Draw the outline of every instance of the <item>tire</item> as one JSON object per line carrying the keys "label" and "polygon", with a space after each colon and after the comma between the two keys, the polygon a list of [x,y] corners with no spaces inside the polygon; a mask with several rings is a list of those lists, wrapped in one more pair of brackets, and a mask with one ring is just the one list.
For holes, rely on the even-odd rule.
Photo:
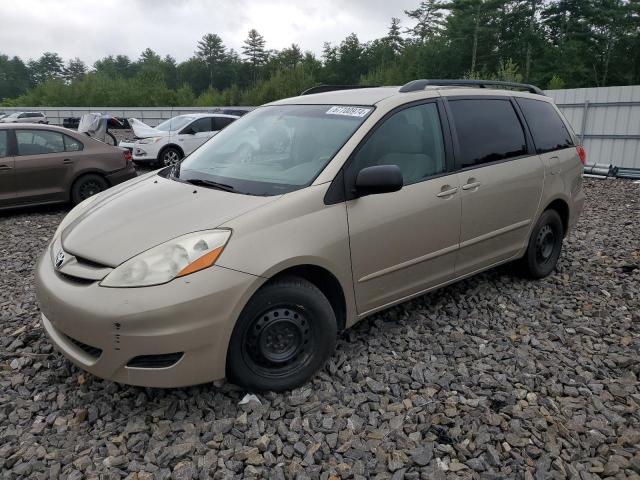
{"label": "tire", "polygon": [[76,205],[89,197],[109,188],[109,183],[104,177],[98,174],[85,174],[77,179],[72,186],[71,191],[71,199],[73,204]]}
{"label": "tire", "polygon": [[164,166],[172,166],[181,160],[183,156],[180,150],[176,148],[172,147],[167,147],[161,151],[158,157],[159,163]]}
{"label": "tire", "polygon": [[561,253],[564,234],[564,229],[562,221],[559,214],[554,210],[546,210],[542,214],[531,233],[528,246],[525,254],[520,261],[520,269],[525,276],[535,279],[540,279],[549,275],[555,268]]}
{"label": "tire", "polygon": [[337,324],[334,312],[328,300],[315,285],[299,277],[286,277],[263,286],[248,302],[235,325],[227,354],[227,378],[232,382],[250,391],[281,391],[295,388],[309,380],[315,372],[321,368],[334,351],[337,333]]}

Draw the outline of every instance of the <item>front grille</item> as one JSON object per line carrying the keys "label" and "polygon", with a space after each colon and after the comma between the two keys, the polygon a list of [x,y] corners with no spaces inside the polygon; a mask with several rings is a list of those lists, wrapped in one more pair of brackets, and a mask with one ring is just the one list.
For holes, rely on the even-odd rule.
{"label": "front grille", "polygon": [[90,356],[94,358],[98,358],[102,353],[102,349],[88,345],[84,343],[65,334],[65,337],[72,343]]}
{"label": "front grille", "polygon": [[96,280],[88,279],[74,276],[58,271],[55,272],[61,277],[71,282],[81,285],[87,285],[95,283]]}
{"label": "front grille", "polygon": [[153,355],[144,355],[135,357],[128,362],[127,367],[142,368],[167,368],[177,363],[183,357],[183,352],[178,352],[174,353]]}

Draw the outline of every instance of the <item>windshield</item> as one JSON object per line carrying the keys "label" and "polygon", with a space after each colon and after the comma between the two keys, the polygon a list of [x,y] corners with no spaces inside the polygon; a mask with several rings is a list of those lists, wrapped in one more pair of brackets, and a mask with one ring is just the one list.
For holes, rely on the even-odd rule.
{"label": "windshield", "polygon": [[176,116],[159,124],[159,125],[155,127],[156,130],[165,131],[174,131],[179,130],[185,126],[194,119],[192,116]]}
{"label": "windshield", "polygon": [[261,107],[246,115],[226,128],[189,156],[181,163],[175,177],[185,181],[202,180],[223,184],[237,192],[256,195],[276,195],[296,190],[310,184],[369,115],[374,107],[318,105],[282,105]]}

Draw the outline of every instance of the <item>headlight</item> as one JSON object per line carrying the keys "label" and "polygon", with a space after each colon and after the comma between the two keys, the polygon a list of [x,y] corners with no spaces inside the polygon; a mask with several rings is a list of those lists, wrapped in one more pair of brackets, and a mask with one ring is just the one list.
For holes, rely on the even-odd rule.
{"label": "headlight", "polygon": [[148,138],[145,138],[138,141],[139,144],[145,144],[156,143],[164,139],[164,137],[152,137]]}
{"label": "headlight", "polygon": [[138,287],[162,284],[170,281],[175,278],[187,275],[212,266],[222,252],[231,234],[231,230],[213,230],[196,232],[179,237],[152,248],[126,261],[115,269],[104,278],[100,285],[106,287]]}
{"label": "headlight", "polygon": [[61,233],[64,228],[65,228],[80,216],[97,198],[100,194],[96,194],[86,199],[73,208],[63,219],[56,230],[53,237],[54,239],[58,237]]}

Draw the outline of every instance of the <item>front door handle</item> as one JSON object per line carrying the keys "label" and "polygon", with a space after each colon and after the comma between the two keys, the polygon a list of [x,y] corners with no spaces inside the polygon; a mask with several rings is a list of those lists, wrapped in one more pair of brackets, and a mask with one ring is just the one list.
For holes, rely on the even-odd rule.
{"label": "front door handle", "polygon": [[481,182],[470,182],[472,183],[468,183],[462,186],[462,189],[466,191],[478,188],[481,184]]}
{"label": "front door handle", "polygon": [[[439,193],[437,195],[438,198],[443,198],[448,197],[458,192],[458,187],[454,187],[456,188],[452,188],[445,190],[443,190]],[[442,188],[445,188],[449,186],[446,186]]]}
{"label": "front door handle", "polygon": [[10,170],[13,168],[10,166],[5,164],[1,164],[3,165],[0,165],[0,170]]}

